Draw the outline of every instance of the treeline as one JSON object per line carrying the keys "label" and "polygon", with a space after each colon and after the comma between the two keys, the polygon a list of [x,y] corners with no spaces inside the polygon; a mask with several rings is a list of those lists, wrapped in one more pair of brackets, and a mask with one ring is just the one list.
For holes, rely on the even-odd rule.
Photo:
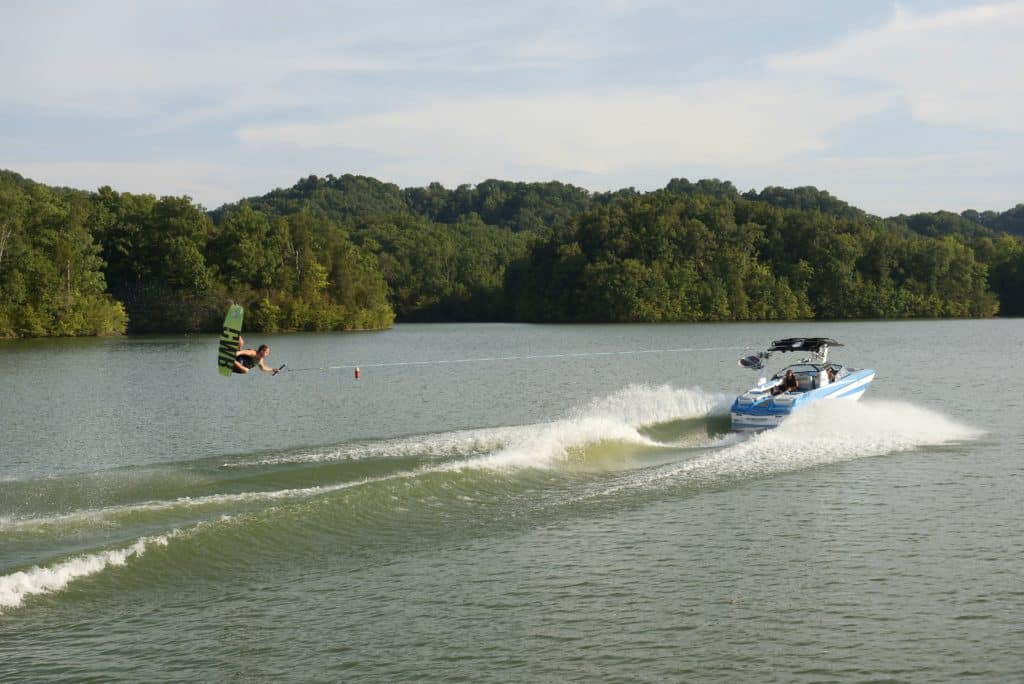
{"label": "treeline", "polygon": [[[402,189],[395,185],[364,176],[344,175],[340,177],[330,175],[324,178],[310,176],[288,189],[278,189],[263,196],[246,200],[255,209],[274,215],[285,215],[299,211],[310,211],[315,217],[345,223],[352,221],[373,221],[401,216],[414,217],[437,224],[448,225],[471,222],[507,229],[516,233],[527,232],[543,235],[585,210],[610,202],[617,198],[636,195],[636,190],[626,189],[611,193],[593,193],[578,187],[558,182],[533,183],[487,180],[475,186],[462,185],[450,190],[435,182],[427,186]],[[215,218],[238,205],[227,205],[213,212]]]}
{"label": "treeline", "polygon": [[991,288],[990,272],[1014,271],[1018,277],[1016,287],[1003,288],[1008,297],[1020,296],[1021,242],[1014,237],[965,239],[953,235],[929,239],[878,220],[837,216],[813,210],[784,209],[759,200],[674,193],[666,190],[624,200],[579,215],[563,234],[536,244],[529,255],[511,268],[507,285],[519,319],[549,321],[692,321],[993,316],[999,309],[999,297]]}
{"label": "treeline", "polygon": [[337,225],[302,212],[283,217],[269,216],[243,205],[225,213],[216,224],[207,212],[186,198],[118,193],[106,187],[94,193],[45,187],[9,172],[0,172],[0,336],[100,335],[130,332],[194,332],[218,330],[229,302],[241,302],[247,309],[246,328],[264,331],[387,328],[394,320],[385,282],[373,255],[355,245]]}
{"label": "treeline", "polygon": [[[661,192],[640,193],[630,188],[611,193],[593,193],[562,183],[517,183],[493,180],[448,190],[439,185],[404,189],[368,177],[348,176],[305,179],[292,188],[247,200],[270,215],[306,210],[347,227],[354,241],[376,254],[383,265],[399,320],[641,321],[875,318],[1022,315],[1024,306],[1024,204],[1003,213],[966,211],[962,216],[943,212],[879,219],[813,187],[773,188],[740,193],[730,181],[672,179]],[[474,266],[493,263],[494,273]]]}
{"label": "treeline", "polygon": [[306,177],[294,186],[207,212],[188,198],[50,188],[0,170],[0,336],[97,335],[130,332],[216,331],[229,301],[247,306],[246,329],[263,331],[385,328],[395,321],[663,321],[873,318],[1022,315],[1024,306],[1024,204],[1005,212],[934,213],[879,219],[814,188],[771,188],[741,193],[728,181],[672,179],[661,191],[596,193],[562,183],[523,183],[489,180],[475,186],[406,188],[359,176]]}
{"label": "treeline", "polygon": [[56,191],[26,180],[15,174],[0,171],[0,337],[37,336],[105,335],[124,332],[127,322],[125,307],[107,293],[101,246],[94,240],[90,224],[92,205],[87,195],[68,191]]}

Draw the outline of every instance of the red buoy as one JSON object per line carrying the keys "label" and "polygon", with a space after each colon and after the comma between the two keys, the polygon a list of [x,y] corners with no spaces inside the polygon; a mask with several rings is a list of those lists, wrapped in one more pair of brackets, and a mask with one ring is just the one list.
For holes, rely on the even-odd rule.
{"label": "red buoy", "polygon": [[354,378],[358,380],[359,378],[360,380],[360,370],[357,366],[354,371]]}

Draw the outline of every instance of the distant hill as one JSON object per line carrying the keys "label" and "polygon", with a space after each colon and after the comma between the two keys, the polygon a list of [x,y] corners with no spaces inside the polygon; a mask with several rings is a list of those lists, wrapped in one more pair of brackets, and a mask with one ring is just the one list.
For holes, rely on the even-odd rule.
{"label": "distant hill", "polygon": [[[451,189],[435,182],[423,187],[404,188],[366,176],[345,174],[340,176],[306,177],[287,189],[276,189],[263,195],[244,199],[252,208],[270,215],[282,216],[302,211],[343,224],[353,221],[406,215],[444,224],[454,224],[470,219],[516,232],[531,231],[541,234],[566,223],[571,217],[619,198],[645,194],[628,187],[612,192],[596,193],[574,185],[557,182],[519,182],[488,179],[476,185],[465,184]],[[791,188],[773,186],[741,192],[729,181],[706,179],[692,182],[685,178],[673,178],[663,189],[669,193],[761,202],[778,208],[817,212],[838,218],[863,220],[872,216],[823,190],[810,186]],[[1004,212],[967,210],[959,214],[944,211],[903,214],[885,219],[890,226],[932,237],[955,235],[967,238],[996,236],[1003,233],[1024,237],[1024,203]],[[209,213],[215,221],[239,205],[232,202]]]}
{"label": "distant hill", "polygon": [[[259,197],[245,199],[252,208],[270,215],[285,215],[301,211],[343,224],[389,217],[416,217],[443,224],[452,224],[472,220],[518,232],[531,231],[542,233],[583,211],[624,194],[636,194],[631,189],[611,193],[594,193],[582,188],[558,182],[534,183],[488,180],[476,185],[462,185],[450,190],[438,183],[403,189],[370,177],[346,174],[339,177],[329,175],[323,178],[309,176],[288,189],[278,189]],[[237,203],[220,207],[211,213],[215,221],[236,207]]]}
{"label": "distant hill", "polygon": [[728,180],[672,178],[662,189],[642,193],[631,187],[603,193],[556,181],[527,183],[489,179],[475,185],[408,187],[354,174],[309,176],[294,184],[207,211],[188,198],[49,187],[0,169],[0,337],[215,330],[228,302],[243,303],[251,331],[387,328],[394,321],[683,321],[950,317],[1024,314],[1024,204],[1007,211],[934,212],[879,218],[812,186],[740,191]]}
{"label": "distant hill", "polygon": [[972,210],[964,211],[961,216],[968,220],[973,221],[994,231],[1016,235],[1024,237],[1024,204],[1018,204],[1013,208],[1001,213],[990,211],[979,212]]}
{"label": "distant hill", "polygon": [[816,211],[839,218],[854,219],[866,219],[869,215],[865,212],[833,196],[826,191],[820,190],[812,186],[806,186],[789,189],[776,186],[769,186],[758,192],[751,190],[742,196],[748,200],[764,202],[773,206],[785,209],[793,209],[803,211]]}

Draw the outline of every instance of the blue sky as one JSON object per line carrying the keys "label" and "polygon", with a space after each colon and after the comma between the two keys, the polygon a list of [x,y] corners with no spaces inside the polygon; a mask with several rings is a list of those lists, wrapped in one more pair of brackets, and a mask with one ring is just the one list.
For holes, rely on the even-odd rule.
{"label": "blue sky", "polygon": [[0,166],[47,184],[191,197],[208,208],[291,185],[304,176],[355,173],[406,186],[475,184],[489,178],[528,181],[560,180],[595,190],[661,188],[673,177],[730,179],[740,190],[813,185],[876,215],[975,208],[1002,211],[1024,201],[1024,3],[924,0],[840,2],[781,0],[510,2],[66,2],[0,2]]}

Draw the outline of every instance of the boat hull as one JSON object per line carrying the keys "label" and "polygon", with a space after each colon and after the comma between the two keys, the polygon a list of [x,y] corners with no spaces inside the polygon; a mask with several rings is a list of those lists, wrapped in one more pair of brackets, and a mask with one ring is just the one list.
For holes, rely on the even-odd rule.
{"label": "boat hull", "polygon": [[841,379],[825,386],[805,391],[788,392],[775,396],[771,395],[767,387],[757,387],[736,398],[730,410],[732,429],[738,431],[763,430],[776,427],[795,412],[821,401],[842,399],[847,400],[859,400],[874,378],[875,370],[866,369],[852,372]]}

